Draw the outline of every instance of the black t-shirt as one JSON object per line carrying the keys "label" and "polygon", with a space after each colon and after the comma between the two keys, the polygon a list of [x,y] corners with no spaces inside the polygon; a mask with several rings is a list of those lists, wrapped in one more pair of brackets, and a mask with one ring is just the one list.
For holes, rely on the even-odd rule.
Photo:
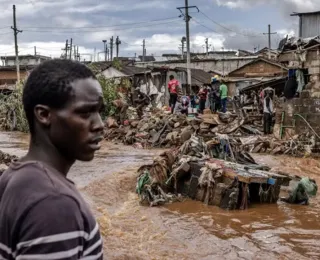
{"label": "black t-shirt", "polygon": [[103,259],[102,240],[100,234],[98,225],[95,220],[86,203],[72,182],[54,169],[48,166],[38,162],[28,162],[24,163],[14,162],[3,174],[0,179],[0,259],[10,260],[17,259],[42,259],[40,260],[53,259],[73,260],[80,259]]}

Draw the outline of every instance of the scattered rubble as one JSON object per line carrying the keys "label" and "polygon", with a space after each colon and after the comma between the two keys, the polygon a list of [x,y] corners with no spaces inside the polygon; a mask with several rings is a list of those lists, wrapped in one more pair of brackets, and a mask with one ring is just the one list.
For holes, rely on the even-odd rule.
{"label": "scattered rubble", "polygon": [[[153,147],[164,147],[168,148],[174,146],[179,146],[191,137],[192,134],[196,133],[206,140],[210,140],[218,134],[231,134],[237,136],[247,136],[253,133],[258,135],[262,134],[256,125],[246,125],[246,123],[252,122],[252,117],[245,115],[241,110],[239,114],[225,113],[216,114],[206,113],[197,117],[190,118],[184,115],[178,114],[169,114],[163,111],[161,111],[153,115],[146,117],[139,121],[134,119],[128,121],[128,125],[119,126],[113,118],[108,118],[106,121],[106,126],[107,128],[105,138],[108,140],[121,142],[127,145],[132,145],[139,142],[144,148]],[[262,122],[260,117],[258,121]]]}
{"label": "scattered rubble", "polygon": [[8,167],[13,160],[17,160],[19,158],[16,156],[5,153],[0,150],[0,177],[2,174]]}
{"label": "scattered rubble", "polygon": [[281,154],[294,156],[298,156],[298,157],[311,155],[313,151],[316,147],[315,136],[310,134],[305,134],[303,135],[296,135],[287,140],[278,140],[269,136],[255,136],[239,138],[235,140],[236,146],[238,146],[240,150],[245,151],[252,153],[269,153],[275,155],[279,155]]}

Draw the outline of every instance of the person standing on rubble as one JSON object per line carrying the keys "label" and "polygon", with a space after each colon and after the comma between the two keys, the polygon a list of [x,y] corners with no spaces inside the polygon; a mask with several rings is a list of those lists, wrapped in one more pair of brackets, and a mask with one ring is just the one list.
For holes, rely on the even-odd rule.
{"label": "person standing on rubble", "polygon": [[199,110],[199,111],[202,115],[203,113],[204,112],[207,99],[207,96],[208,92],[206,87],[201,87],[200,91],[199,91],[198,95],[200,99]]}
{"label": "person standing on rubble", "polygon": [[220,100],[218,92],[214,86],[212,86],[210,91],[209,94],[209,99],[211,112],[216,113],[220,107],[219,104],[220,104]]}
{"label": "person standing on rubble", "polygon": [[147,95],[142,92],[141,92],[140,88],[138,88],[136,89],[137,95],[137,99],[134,100],[135,103],[138,104],[136,108],[139,119],[141,119],[143,116],[143,112],[144,108],[150,104],[150,99]]}
{"label": "person standing on rubble", "polygon": [[100,111],[104,108],[102,89],[93,72],[87,67],[79,62],[68,60],[50,60],[42,63],[31,72],[23,89],[23,104],[31,135],[28,153],[18,160],[13,162],[0,178],[0,259],[64,259],[68,260],[85,259],[103,259],[102,241],[97,223],[87,204],[80,194],[75,185],[67,176],[69,170],[76,160],[85,161],[93,160],[95,152],[99,149],[104,133],[104,125],[100,116]]}
{"label": "person standing on rubble", "polygon": [[227,107],[228,90],[228,88],[225,83],[225,80],[223,79],[221,79],[221,83],[222,83],[220,86],[220,90],[219,88],[221,102],[222,110],[223,113],[226,113],[227,109],[226,107]]}
{"label": "person standing on rubble", "polygon": [[271,134],[271,128],[273,112],[273,102],[269,91],[268,90],[265,94],[265,97],[263,103],[264,121],[264,134],[266,135]]}
{"label": "person standing on rubble", "polygon": [[124,100],[120,98],[120,99],[115,100],[112,102],[115,107],[116,107],[115,116],[117,121],[121,123],[119,124],[123,124],[125,119],[126,119],[127,113],[127,109],[128,111],[129,106]]}
{"label": "person standing on rubble", "polygon": [[175,79],[173,75],[170,75],[170,80],[168,84],[168,88],[170,96],[169,103],[169,105],[171,109],[171,112],[173,115],[175,107],[177,102],[178,96],[178,89],[180,85],[179,81]]}

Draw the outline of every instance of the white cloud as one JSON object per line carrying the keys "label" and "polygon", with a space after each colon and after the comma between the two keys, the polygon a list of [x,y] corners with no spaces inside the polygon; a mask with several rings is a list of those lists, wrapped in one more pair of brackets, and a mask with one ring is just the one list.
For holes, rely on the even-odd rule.
{"label": "white cloud", "polygon": [[236,8],[243,9],[249,8],[253,8],[258,5],[265,4],[271,5],[269,4],[271,4],[279,8],[284,12],[291,12],[294,10],[298,12],[302,12],[313,11],[316,9],[320,9],[320,1],[318,0],[215,0],[215,1],[219,6],[223,6],[234,9]]}

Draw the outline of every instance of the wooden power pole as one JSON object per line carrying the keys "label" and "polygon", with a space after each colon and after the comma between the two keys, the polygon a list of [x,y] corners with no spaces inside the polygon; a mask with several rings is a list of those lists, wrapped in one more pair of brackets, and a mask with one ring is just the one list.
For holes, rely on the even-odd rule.
{"label": "wooden power pole", "polygon": [[[189,22],[191,18],[189,15],[189,9],[195,8],[199,11],[198,7],[194,6],[189,6],[188,4],[188,0],[185,0],[185,6],[183,7],[178,7],[177,9],[183,14],[186,24],[186,39],[187,57],[187,82],[190,87],[191,85],[191,68],[190,46],[190,35]],[[180,11],[184,8],[184,12]]]}
{"label": "wooden power pole", "polygon": [[269,23],[268,28],[268,33],[264,33],[264,35],[268,35],[268,50],[269,48],[268,53],[268,58],[271,59],[271,35],[273,34],[277,34],[277,32],[275,32],[271,33],[271,26]]}
{"label": "wooden power pole", "polygon": [[113,35],[110,39],[110,61],[113,61],[113,46],[114,40]]}
{"label": "wooden power pole", "polygon": [[16,62],[17,80],[19,83],[20,81],[20,71],[19,60],[18,43],[17,37],[18,33],[22,33],[22,31],[17,29],[16,16],[16,8],[14,4],[13,6],[13,27],[11,27],[14,32],[15,50]]}
{"label": "wooden power pole", "polygon": [[69,56],[70,61],[72,58],[72,47],[73,49],[72,41],[72,37],[70,41],[70,46],[69,51],[70,49]]}
{"label": "wooden power pole", "polygon": [[119,46],[121,43],[120,38],[119,40],[119,36],[117,36],[116,41],[116,56],[118,59],[119,55]]}
{"label": "wooden power pole", "polygon": [[145,46],[145,38],[143,41],[143,46],[142,44],[143,49],[142,58],[142,62],[146,61],[145,60],[146,51]]}

